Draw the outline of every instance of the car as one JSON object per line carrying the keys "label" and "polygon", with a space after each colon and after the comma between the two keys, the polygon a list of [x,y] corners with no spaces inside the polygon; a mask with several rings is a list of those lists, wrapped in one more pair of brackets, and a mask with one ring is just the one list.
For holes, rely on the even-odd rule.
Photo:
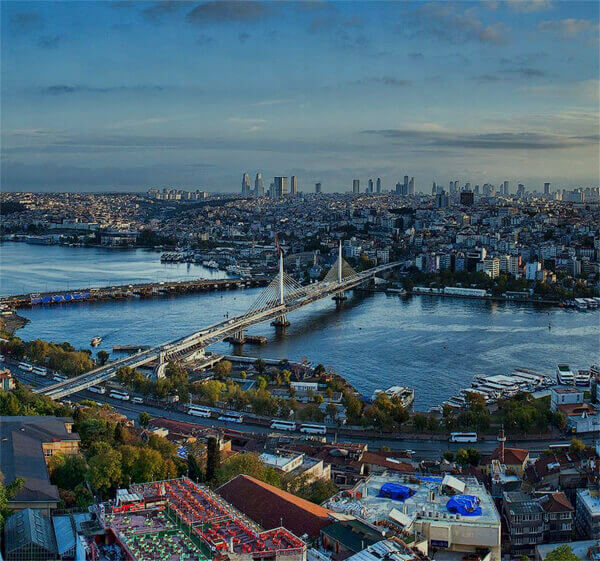
{"label": "car", "polygon": [[143,398],[139,397],[133,397],[131,400],[132,403],[141,404],[143,404],[144,401]]}

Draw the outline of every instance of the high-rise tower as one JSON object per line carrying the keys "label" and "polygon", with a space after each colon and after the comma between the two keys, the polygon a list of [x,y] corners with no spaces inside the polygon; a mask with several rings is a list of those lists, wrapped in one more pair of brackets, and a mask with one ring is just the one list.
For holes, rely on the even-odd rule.
{"label": "high-rise tower", "polygon": [[258,172],[255,177],[254,194],[255,197],[259,198],[264,196],[264,187],[263,182],[262,173]]}

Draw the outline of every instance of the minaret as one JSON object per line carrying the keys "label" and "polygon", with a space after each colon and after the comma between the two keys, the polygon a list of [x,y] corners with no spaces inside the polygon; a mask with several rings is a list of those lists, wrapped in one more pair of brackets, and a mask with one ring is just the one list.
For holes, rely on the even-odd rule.
{"label": "minaret", "polygon": [[504,426],[502,425],[499,432],[497,439],[500,444],[499,445],[500,454],[499,460],[501,464],[504,464],[505,460],[505,445],[506,439],[504,430]]}

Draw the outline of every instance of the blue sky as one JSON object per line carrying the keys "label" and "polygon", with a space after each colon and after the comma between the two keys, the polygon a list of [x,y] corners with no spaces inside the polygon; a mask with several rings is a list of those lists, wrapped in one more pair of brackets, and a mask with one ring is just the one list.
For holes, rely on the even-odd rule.
{"label": "blue sky", "polygon": [[225,0],[202,2],[2,2],[2,187],[8,190],[144,190],[152,186],[203,188],[213,191],[239,191],[242,173],[261,171],[267,180],[274,175],[298,175],[301,189],[312,190],[315,181],[322,181],[325,191],[349,190],[353,178],[381,177],[386,189],[406,174],[416,177],[417,190],[430,191],[431,181],[524,182],[531,190],[550,180],[557,188],[600,184],[598,151],[599,17],[598,2],[554,2],[550,0],[487,2],[250,2]]}

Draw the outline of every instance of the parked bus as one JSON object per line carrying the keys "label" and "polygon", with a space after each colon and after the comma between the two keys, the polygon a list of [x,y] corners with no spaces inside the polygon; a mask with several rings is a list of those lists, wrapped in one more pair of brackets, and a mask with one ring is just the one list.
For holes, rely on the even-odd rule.
{"label": "parked bus", "polygon": [[207,418],[211,417],[211,410],[208,408],[195,405],[192,405],[188,406],[187,414],[195,416],[203,417]]}
{"label": "parked bus", "polygon": [[450,442],[474,443],[478,441],[478,437],[476,432],[452,432],[450,436]]}
{"label": "parked bus", "polygon": [[104,395],[106,393],[106,389],[104,387],[98,386],[91,386],[87,389],[92,392]]}
{"label": "parked bus", "polygon": [[128,401],[130,398],[129,394],[125,392],[117,391],[118,390],[114,390],[109,393],[109,397],[120,400],[124,401]]}
{"label": "parked bus", "polygon": [[54,380],[58,382],[63,382],[67,380],[67,377],[63,375],[57,374],[56,373],[53,377]]}
{"label": "parked bus", "polygon": [[218,417],[218,420],[237,423],[242,423],[243,421],[243,417],[241,414],[237,413],[225,413]]}
{"label": "parked bus", "polygon": [[30,364],[25,362],[20,362],[18,365],[18,367],[22,370],[29,372],[32,372],[34,367]]}
{"label": "parked bus", "polygon": [[296,426],[295,422],[290,421],[278,420],[276,419],[271,423],[270,428],[279,430],[290,431],[296,431]]}
{"label": "parked bus", "polygon": [[33,367],[32,372],[37,375],[42,376],[46,376],[47,374],[47,369],[44,367]]}
{"label": "parked bus", "polygon": [[300,432],[310,434],[326,434],[326,426],[318,424],[308,424],[306,423],[301,425]]}

